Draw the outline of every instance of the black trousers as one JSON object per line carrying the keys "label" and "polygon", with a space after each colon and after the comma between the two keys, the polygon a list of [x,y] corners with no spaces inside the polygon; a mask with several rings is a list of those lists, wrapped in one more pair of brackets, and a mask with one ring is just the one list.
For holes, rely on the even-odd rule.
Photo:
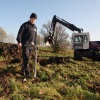
{"label": "black trousers", "polygon": [[26,75],[28,75],[32,72],[30,72],[30,67],[29,63],[30,55],[33,50],[34,49],[30,48],[23,47],[22,50],[23,61],[22,72],[23,73]]}

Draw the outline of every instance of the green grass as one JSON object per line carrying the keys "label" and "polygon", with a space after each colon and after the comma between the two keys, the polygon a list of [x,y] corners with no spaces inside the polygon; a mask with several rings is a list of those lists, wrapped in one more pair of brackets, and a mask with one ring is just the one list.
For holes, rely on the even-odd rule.
{"label": "green grass", "polygon": [[[41,65],[39,62],[37,65],[37,79],[34,78],[30,79],[26,82],[22,82],[23,78],[20,74],[19,71],[20,73],[21,64],[11,64],[3,66],[1,66],[0,73],[2,73],[2,76],[1,74],[0,78],[2,78],[4,74],[6,76],[2,79],[4,79],[7,81],[9,82],[7,83],[6,84],[4,88],[4,85],[2,85],[6,82],[3,80],[0,83],[0,91],[3,91],[4,94],[1,95],[0,100],[100,100],[100,62],[94,61],[90,60],[92,59],[83,58],[83,59],[84,60],[80,61],[73,60],[73,50],[67,50],[66,53],[62,53],[58,54],[54,53],[50,48],[39,48],[38,52],[38,56],[40,59]],[[34,65],[34,61],[30,61],[31,65],[32,66]],[[31,68],[32,71],[32,67]],[[7,91],[8,89],[8,93]]]}
{"label": "green grass", "polygon": [[2,56],[0,56],[0,61],[4,61],[6,59]]}

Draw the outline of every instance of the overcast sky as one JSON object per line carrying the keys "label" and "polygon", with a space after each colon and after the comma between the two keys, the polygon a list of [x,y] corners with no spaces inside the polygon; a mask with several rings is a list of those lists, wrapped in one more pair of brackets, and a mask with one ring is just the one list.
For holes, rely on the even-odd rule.
{"label": "overcast sky", "polygon": [[[1,0],[0,3],[0,27],[2,27],[7,33],[8,34],[13,33],[15,36],[16,38],[19,29],[22,23],[23,23],[29,20],[30,14],[34,12],[35,13],[36,13],[38,17],[36,23],[38,30],[38,34],[40,30],[41,29],[43,24],[48,22],[48,20],[51,21],[54,15],[56,15],[65,20],[71,23],[80,28],[83,28],[84,30],[84,32],[89,32],[91,40],[100,40],[100,29],[99,31],[100,23],[100,0]],[[66,28],[66,32],[67,32],[71,35],[72,33],[73,32]]]}

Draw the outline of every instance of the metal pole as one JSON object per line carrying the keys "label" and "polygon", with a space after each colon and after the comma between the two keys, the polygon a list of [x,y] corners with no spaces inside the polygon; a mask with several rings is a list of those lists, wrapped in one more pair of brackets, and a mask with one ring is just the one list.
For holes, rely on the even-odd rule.
{"label": "metal pole", "polygon": [[35,45],[35,57],[34,68],[34,76],[36,79],[36,71],[37,59],[37,47]]}

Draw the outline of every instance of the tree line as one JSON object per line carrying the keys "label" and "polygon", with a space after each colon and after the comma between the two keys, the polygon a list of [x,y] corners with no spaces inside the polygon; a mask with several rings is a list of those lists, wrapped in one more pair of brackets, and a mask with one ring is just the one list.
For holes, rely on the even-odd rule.
{"label": "tree line", "polygon": [[15,38],[13,34],[12,33],[8,34],[7,33],[1,26],[0,28],[0,42],[9,43],[15,43]]}

